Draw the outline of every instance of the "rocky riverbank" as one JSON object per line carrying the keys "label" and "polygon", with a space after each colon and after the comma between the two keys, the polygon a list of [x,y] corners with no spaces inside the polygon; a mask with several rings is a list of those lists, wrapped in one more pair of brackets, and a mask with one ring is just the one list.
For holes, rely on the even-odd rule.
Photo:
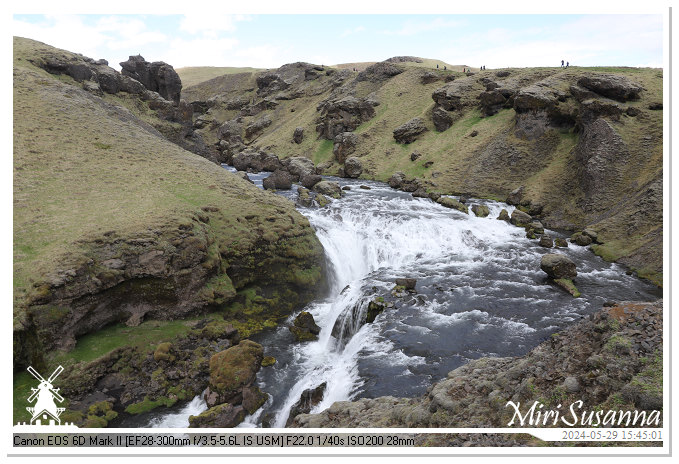
{"label": "rocky riverbank", "polygon": [[303,427],[506,427],[514,416],[514,408],[506,406],[509,401],[520,404],[523,415],[534,402],[544,405],[545,410],[582,401],[579,411],[646,411],[647,416],[659,410],[659,419],[662,424],[662,300],[652,303],[611,303],[590,317],[558,333],[520,358],[483,358],[475,360],[449,373],[446,379],[431,386],[423,397],[415,398],[382,397],[361,399],[353,402],[338,402],[319,414],[300,414],[295,419],[292,426]]}

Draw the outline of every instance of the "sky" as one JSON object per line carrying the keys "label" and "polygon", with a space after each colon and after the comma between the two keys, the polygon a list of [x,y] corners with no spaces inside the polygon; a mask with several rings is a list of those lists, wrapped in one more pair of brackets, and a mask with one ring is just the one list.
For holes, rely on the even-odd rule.
{"label": "sky", "polygon": [[274,68],[290,62],[301,61],[329,65],[348,62],[379,61],[398,55],[410,55],[441,60],[453,65],[486,66],[490,68],[513,67],[558,66],[562,59],[575,66],[663,66],[663,16],[659,14],[608,14],[600,15],[548,14],[535,15],[531,14],[353,14],[349,15],[261,14],[223,14],[202,13],[159,15],[141,14],[69,15],[15,14],[12,18],[12,33],[97,59],[105,58],[114,69],[130,56],[140,54],[149,61],[165,61],[176,68],[188,66],[220,66]]}

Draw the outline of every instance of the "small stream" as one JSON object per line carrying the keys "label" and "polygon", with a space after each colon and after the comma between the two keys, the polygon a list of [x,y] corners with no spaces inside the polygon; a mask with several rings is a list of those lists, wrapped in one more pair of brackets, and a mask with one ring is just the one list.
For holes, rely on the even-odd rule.
{"label": "small stream", "polygon": [[[259,370],[257,385],[270,395],[269,401],[240,427],[285,426],[290,411],[304,390],[327,384],[322,400],[311,412],[319,412],[337,401],[388,395],[404,397],[421,396],[430,385],[471,360],[486,356],[521,356],[552,334],[600,309],[605,301],[651,301],[662,297],[662,289],[625,273],[624,267],[603,261],[586,248],[572,244],[566,249],[546,249],[525,237],[525,230],[496,219],[501,209],[514,210],[504,203],[472,199],[466,204],[487,204],[491,213],[486,219],[468,215],[393,189],[382,183],[350,179],[328,178],[352,189],[324,208],[298,208],[311,222],[324,248],[329,265],[330,290],[327,297],[313,302],[306,307],[321,328],[318,341],[297,344],[285,324],[252,338],[265,347],[265,355],[277,358],[276,365]],[[548,282],[539,266],[541,255],[551,252],[564,253],[577,264],[578,276],[574,280],[583,297],[576,299]],[[372,298],[385,297],[394,300],[390,293],[399,277],[417,278],[416,294],[395,299],[394,307],[384,310],[372,324],[359,325],[356,320]],[[198,396],[187,405],[151,415],[147,427],[187,427],[188,417],[199,413],[207,407]],[[259,186],[268,173],[248,175]],[[296,185],[292,191],[280,193],[294,201]],[[552,238],[562,235],[548,230]]]}

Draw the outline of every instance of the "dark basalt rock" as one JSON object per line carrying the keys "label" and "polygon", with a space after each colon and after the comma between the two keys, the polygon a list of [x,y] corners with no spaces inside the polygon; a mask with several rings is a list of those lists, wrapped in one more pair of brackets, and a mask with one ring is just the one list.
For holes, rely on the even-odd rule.
{"label": "dark basalt rock", "polygon": [[422,134],[428,130],[422,119],[417,117],[408,121],[394,130],[393,135],[394,139],[399,143],[408,144],[413,142]]}
{"label": "dark basalt rock", "polygon": [[138,81],[149,90],[158,92],[164,99],[179,103],[182,86],[181,80],[172,66],[162,61],[149,63],[140,55],[135,56],[130,56],[128,60],[120,63],[123,75],[128,76]]}
{"label": "dark basalt rock", "polygon": [[578,79],[578,85],[588,89],[600,95],[622,102],[638,99],[643,87],[624,76],[615,74],[589,74]]}
{"label": "dark basalt rock", "polygon": [[311,409],[322,401],[323,395],[327,386],[326,381],[314,388],[303,391],[298,402],[292,407],[288,418],[286,422],[286,427],[290,426],[294,420],[295,417],[300,414],[308,414],[311,410]]}
{"label": "dark basalt rock", "polygon": [[273,173],[263,180],[263,188],[270,190],[287,190],[291,189],[292,185],[292,179],[289,173],[284,170],[280,169],[273,172]]}
{"label": "dark basalt rock", "polygon": [[514,225],[521,227],[525,227],[530,225],[532,221],[532,217],[526,213],[516,209],[511,214],[510,222]]}
{"label": "dark basalt rock", "polygon": [[304,129],[301,127],[297,127],[294,132],[293,135],[293,142],[297,144],[299,144],[303,141],[304,135]]}
{"label": "dark basalt rock", "polygon": [[312,315],[306,311],[302,311],[295,319],[293,325],[289,329],[292,333],[297,341],[306,341],[317,340],[317,336],[320,332],[320,327],[316,324]]}
{"label": "dark basalt rock", "polygon": [[347,156],[355,152],[358,141],[358,136],[352,132],[344,132],[334,137],[333,153],[338,163],[344,164]]}
{"label": "dark basalt rock", "polygon": [[576,266],[575,263],[565,256],[560,254],[546,254],[541,258],[540,268],[550,277],[554,279],[571,279],[577,276]]}
{"label": "dark basalt rock", "polygon": [[362,174],[363,170],[362,163],[358,158],[354,157],[346,158],[344,169],[344,173],[346,177],[351,178],[358,178]]}

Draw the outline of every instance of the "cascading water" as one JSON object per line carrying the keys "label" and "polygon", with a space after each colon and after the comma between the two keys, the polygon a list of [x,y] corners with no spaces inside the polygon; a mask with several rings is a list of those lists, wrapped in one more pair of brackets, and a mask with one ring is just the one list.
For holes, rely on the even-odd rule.
{"label": "cascading water", "polygon": [[[375,182],[333,179],[352,189],[324,208],[304,208],[300,210],[311,222],[324,248],[329,265],[330,290],[327,298],[310,304],[305,310],[311,313],[321,330],[317,341],[296,344],[286,326],[254,337],[278,363],[259,372],[258,385],[271,396],[264,407],[246,419],[244,426],[285,426],[291,411],[304,391],[326,384],[323,397],[311,412],[322,411],[336,401],[387,395],[414,397],[458,366],[481,356],[514,356],[523,354],[554,332],[601,307],[606,300],[653,300],[661,296],[655,287],[626,274],[620,266],[604,262],[585,248],[574,245],[556,252],[567,254],[579,266],[576,282],[584,297],[576,299],[548,283],[539,267],[541,255],[550,251],[525,238],[525,230],[495,219],[503,207],[511,212],[512,207],[496,202],[478,202],[488,205],[491,214],[485,219],[467,215]],[[395,301],[371,323],[362,324],[369,300],[385,296]],[[390,293],[397,277],[417,278],[416,294],[393,299]],[[294,200],[295,191],[282,193]],[[365,183],[370,189],[356,188]]]}

